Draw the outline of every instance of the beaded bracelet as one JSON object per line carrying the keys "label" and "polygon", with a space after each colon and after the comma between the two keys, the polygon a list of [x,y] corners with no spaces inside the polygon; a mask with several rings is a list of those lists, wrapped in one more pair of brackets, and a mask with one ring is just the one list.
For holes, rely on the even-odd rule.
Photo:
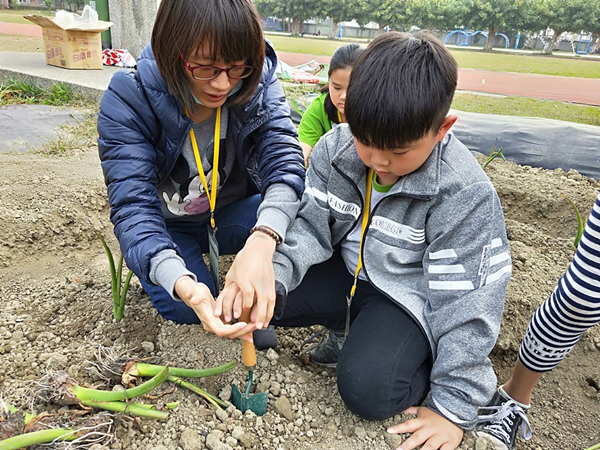
{"label": "beaded bracelet", "polygon": [[282,242],[282,240],[278,233],[275,232],[269,228],[265,226],[256,226],[251,229],[250,234],[250,235],[255,232],[260,232],[265,234],[269,236],[275,240],[276,244],[276,249]]}

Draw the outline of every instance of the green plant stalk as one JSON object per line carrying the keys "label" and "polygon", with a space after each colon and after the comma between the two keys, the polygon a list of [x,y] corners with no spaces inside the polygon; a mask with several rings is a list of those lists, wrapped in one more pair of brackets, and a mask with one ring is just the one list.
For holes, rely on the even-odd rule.
{"label": "green plant stalk", "polygon": [[505,161],[507,161],[502,153],[503,148],[502,147],[498,150],[496,152],[497,139],[497,137],[494,144],[494,145],[490,154],[482,166],[482,169],[485,169],[489,163],[491,163],[495,158],[499,156]]}
{"label": "green plant stalk", "polygon": [[119,260],[118,266],[116,272],[116,291],[118,295],[117,300],[117,306],[119,306],[120,295],[121,291],[122,276],[123,264],[123,258],[124,260],[123,254],[121,254]]}
{"label": "green plant stalk", "polygon": [[111,277],[111,283],[113,302],[113,312],[116,320],[116,308],[118,305],[119,293],[117,289],[117,276],[115,264],[112,252],[106,243],[106,242],[101,233],[99,233],[99,237],[101,241],[108,259],[110,269]]}
{"label": "green plant stalk", "polygon": [[[180,403],[181,402],[177,401],[175,402],[167,403],[166,402],[165,407],[170,410],[176,409],[180,404]],[[156,405],[154,404],[134,404],[139,407],[149,409],[156,409]]]}
{"label": "green plant stalk", "polygon": [[119,259],[118,267],[116,267],[113,255],[105,240],[99,232],[99,237],[102,243],[109,262],[111,277],[111,283],[113,302],[113,316],[117,322],[123,319],[126,296],[133,273],[130,269],[128,273],[124,284],[122,286],[123,257],[122,253]]}
{"label": "green plant stalk", "polygon": [[144,405],[132,403],[128,403],[119,401],[108,401],[108,402],[88,400],[81,401],[82,405],[83,405],[106,410],[124,413],[129,413],[136,416],[152,418],[160,420],[165,420],[169,417],[167,412],[152,409],[155,405]]}
{"label": "green plant stalk", "polygon": [[302,117],[306,109],[307,108],[295,99],[291,98],[293,99],[290,99],[290,102],[294,110]]}
{"label": "green plant stalk", "polygon": [[[123,286],[119,286],[118,292],[120,293],[118,304],[113,308],[113,312],[116,322],[122,320],[124,315],[124,310],[126,297],[130,283],[133,273],[131,270],[129,270]],[[122,271],[122,267],[123,255],[121,255],[120,262],[119,264],[120,268],[119,273],[123,272]],[[119,285],[120,283],[121,277],[119,274]]]}
{"label": "green plant stalk", "polygon": [[222,409],[228,406],[225,402],[218,398],[196,386],[191,383],[185,381],[180,378],[173,376],[168,376],[168,381],[172,382],[189,390],[204,398],[218,409]]}
{"label": "green plant stalk", "polygon": [[583,220],[580,213],[579,213],[578,209],[574,203],[570,198],[563,194],[561,194],[564,198],[568,200],[575,212],[577,217],[578,227],[574,243],[575,248],[579,247],[578,246],[584,231],[584,225]]}
{"label": "green plant stalk", "polygon": [[[230,362],[213,368],[201,369],[187,369],[183,368],[169,367],[168,372],[170,376],[189,378],[200,378],[223,373],[235,367],[238,361],[234,360]],[[149,377],[157,375],[164,367],[159,365],[148,364],[136,362],[137,376],[144,377]]]}
{"label": "green plant stalk", "polygon": [[75,440],[77,431],[70,428],[58,428],[56,429],[51,429],[22,434],[0,441],[0,450],[16,450],[39,444],[52,442],[56,440],[67,441]]}
{"label": "green plant stalk", "polygon": [[83,402],[95,401],[98,402],[105,402],[122,401],[146,394],[161,384],[167,379],[168,373],[168,367],[164,367],[158,374],[148,381],[136,387],[122,391],[104,391],[81,387],[77,385],[71,386],[70,390],[77,398]]}
{"label": "green plant stalk", "polygon": [[600,443],[599,443],[595,445],[593,445],[593,446],[586,449],[587,450],[599,450],[600,448]]}
{"label": "green plant stalk", "polygon": [[[24,415],[24,425],[28,425],[34,417],[37,417],[35,415],[28,413],[23,413]],[[5,405],[9,412],[14,414],[15,413],[20,410],[15,407],[11,405],[5,403]]]}

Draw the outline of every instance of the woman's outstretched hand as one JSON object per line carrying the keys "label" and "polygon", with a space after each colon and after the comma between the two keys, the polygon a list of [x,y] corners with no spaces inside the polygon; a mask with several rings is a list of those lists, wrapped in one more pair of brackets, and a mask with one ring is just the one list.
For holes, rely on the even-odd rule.
{"label": "woman's outstretched hand", "polygon": [[209,289],[205,284],[196,282],[188,276],[182,276],[175,282],[175,292],[189,307],[193,309],[199,318],[205,330],[212,332],[218,336],[234,339],[250,335],[256,328],[256,324],[239,322],[233,325],[224,323],[220,318],[215,316],[213,312],[216,303]]}

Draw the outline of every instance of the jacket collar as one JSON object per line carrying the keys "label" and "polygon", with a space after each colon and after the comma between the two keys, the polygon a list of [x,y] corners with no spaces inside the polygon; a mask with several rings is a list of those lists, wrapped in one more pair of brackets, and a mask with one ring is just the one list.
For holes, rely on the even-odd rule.
{"label": "jacket collar", "polygon": [[[424,198],[429,198],[435,196],[440,191],[440,178],[442,154],[446,145],[451,137],[450,132],[441,142],[437,144],[429,157],[423,165],[415,171],[403,177],[393,186],[388,195],[396,194],[413,197]],[[366,188],[365,177],[367,172],[367,168],[359,157],[356,150],[352,136],[347,125],[340,125],[340,132],[343,133],[343,138],[339,141],[344,143],[332,159],[332,164],[355,183],[363,193]]]}

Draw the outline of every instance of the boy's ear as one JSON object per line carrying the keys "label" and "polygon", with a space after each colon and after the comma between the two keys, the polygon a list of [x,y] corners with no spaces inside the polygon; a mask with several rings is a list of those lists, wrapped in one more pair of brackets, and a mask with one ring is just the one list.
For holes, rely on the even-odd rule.
{"label": "boy's ear", "polygon": [[458,120],[458,116],[454,115],[448,115],[444,120],[437,134],[436,140],[439,142],[443,140],[448,132],[451,128]]}

